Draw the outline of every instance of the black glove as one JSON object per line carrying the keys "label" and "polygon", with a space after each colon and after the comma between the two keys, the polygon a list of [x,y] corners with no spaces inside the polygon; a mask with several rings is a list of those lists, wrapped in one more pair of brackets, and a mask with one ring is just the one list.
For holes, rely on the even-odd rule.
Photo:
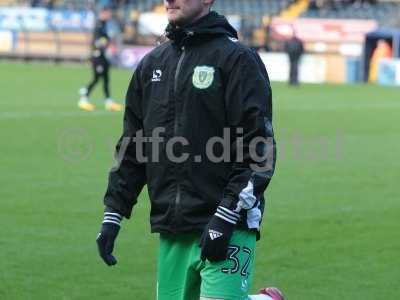
{"label": "black glove", "polygon": [[227,256],[228,249],[228,245],[232,236],[236,224],[240,217],[238,213],[221,206],[219,206],[216,213],[211,219],[205,229],[202,235],[200,244],[201,250],[201,258],[203,262],[207,259],[212,262],[216,262],[226,260]]}
{"label": "black glove", "polygon": [[104,215],[104,219],[102,225],[101,230],[96,240],[98,248],[99,254],[104,261],[108,266],[114,266],[117,262],[116,258],[112,254],[114,247],[114,243],[118,235],[120,228],[120,224],[123,217],[117,212],[110,208],[106,208]]}

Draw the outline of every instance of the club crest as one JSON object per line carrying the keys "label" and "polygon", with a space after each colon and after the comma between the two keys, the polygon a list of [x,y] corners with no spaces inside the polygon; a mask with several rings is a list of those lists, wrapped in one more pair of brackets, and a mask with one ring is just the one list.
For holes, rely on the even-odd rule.
{"label": "club crest", "polygon": [[194,69],[193,80],[193,84],[196,88],[201,89],[205,89],[209,88],[212,84],[214,80],[214,75],[215,71],[214,67],[204,66],[198,66]]}

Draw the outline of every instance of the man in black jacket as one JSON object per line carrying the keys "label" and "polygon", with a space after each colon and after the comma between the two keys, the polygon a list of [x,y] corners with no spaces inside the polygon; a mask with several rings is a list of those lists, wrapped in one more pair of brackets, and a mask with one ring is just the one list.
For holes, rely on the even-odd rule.
{"label": "man in black jacket", "polygon": [[[123,218],[130,218],[132,210],[143,187],[147,183],[151,204],[151,231],[160,234],[160,252],[158,266],[158,300],[237,299],[247,299],[253,272],[255,242],[258,237],[264,208],[264,193],[273,175],[275,166],[275,146],[272,123],[272,94],[267,72],[257,53],[237,41],[237,34],[224,17],[209,10],[214,0],[164,0],[170,24],[165,31],[168,41],[156,48],[141,61],[130,84],[127,92],[123,134],[116,147],[117,166],[110,171],[108,187],[104,198],[105,210],[103,223],[97,242],[100,255],[107,265],[115,265],[117,261],[111,253]],[[269,288],[262,291],[264,299],[284,299],[278,290]]]}

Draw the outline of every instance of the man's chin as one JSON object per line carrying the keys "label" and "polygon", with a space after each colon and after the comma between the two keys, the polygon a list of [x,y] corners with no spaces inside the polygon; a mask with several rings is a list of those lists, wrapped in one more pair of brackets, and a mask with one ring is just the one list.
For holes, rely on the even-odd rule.
{"label": "man's chin", "polygon": [[170,17],[172,18],[168,18],[169,23],[170,23],[177,26],[181,26],[184,22],[182,18],[176,17]]}
{"label": "man's chin", "polygon": [[183,17],[182,15],[178,14],[170,14],[169,16],[168,14],[168,19],[169,23],[170,23],[176,26],[183,26],[187,24],[190,19],[190,18]]}

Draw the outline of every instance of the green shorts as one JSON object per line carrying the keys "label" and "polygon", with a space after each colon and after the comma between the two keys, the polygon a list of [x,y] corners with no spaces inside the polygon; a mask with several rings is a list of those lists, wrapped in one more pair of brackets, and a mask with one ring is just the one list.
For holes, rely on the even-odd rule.
{"label": "green shorts", "polygon": [[255,252],[256,233],[242,230],[236,230],[231,238],[228,254],[228,258],[226,261],[215,263],[201,261],[200,256],[201,249],[199,247],[200,235],[191,234],[177,235],[160,234],[160,243],[158,263],[158,269],[157,300],[199,300],[199,297],[214,298],[228,300],[241,300],[246,299],[252,282],[253,268]]}

